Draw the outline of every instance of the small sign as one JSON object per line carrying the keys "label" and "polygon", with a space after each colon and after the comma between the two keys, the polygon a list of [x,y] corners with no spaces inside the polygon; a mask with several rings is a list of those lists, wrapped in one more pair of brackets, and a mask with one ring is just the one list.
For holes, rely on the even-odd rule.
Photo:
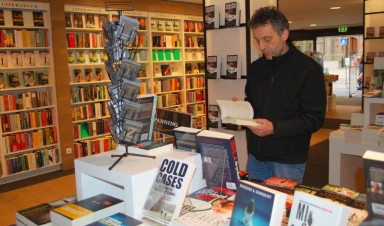
{"label": "small sign", "polygon": [[341,32],[347,32],[348,29],[347,26],[339,26],[338,31]]}
{"label": "small sign", "polygon": [[346,46],[348,41],[347,42],[347,38],[340,38],[340,43],[342,46]]}

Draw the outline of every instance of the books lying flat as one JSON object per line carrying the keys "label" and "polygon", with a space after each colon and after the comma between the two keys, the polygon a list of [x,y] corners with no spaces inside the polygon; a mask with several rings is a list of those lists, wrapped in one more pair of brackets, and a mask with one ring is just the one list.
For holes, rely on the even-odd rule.
{"label": "books lying flat", "polygon": [[146,141],[134,145],[132,146],[128,146],[128,152],[131,153],[135,154],[152,155],[158,155],[163,154],[166,152],[172,151],[173,149],[173,144],[171,143],[162,142],[158,141]]}
{"label": "books lying flat", "polygon": [[221,100],[217,100],[217,102],[220,108],[221,117],[222,123],[227,123],[246,126],[256,126],[260,124],[253,121],[254,112],[253,114],[253,109],[249,102],[245,101],[241,101]]}
{"label": "books lying flat", "polygon": [[105,194],[101,194],[73,203],[68,204],[61,207],[55,208],[50,211],[53,225],[80,226],[86,225],[111,215],[120,212],[125,212],[125,205],[124,201]]}
{"label": "books lying flat", "polygon": [[126,215],[122,213],[117,213],[99,220],[88,225],[89,226],[111,226],[115,225],[124,226],[134,226],[145,225],[144,222],[141,221],[132,217]]}

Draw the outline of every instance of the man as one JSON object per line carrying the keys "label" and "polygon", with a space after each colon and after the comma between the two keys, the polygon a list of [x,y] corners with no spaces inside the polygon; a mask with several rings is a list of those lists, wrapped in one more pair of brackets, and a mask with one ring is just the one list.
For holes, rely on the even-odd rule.
{"label": "man", "polygon": [[273,176],[281,177],[294,180],[302,183],[311,138],[311,134],[321,128],[325,119],[326,99],[324,77],[321,66],[309,57],[297,50],[289,40],[288,22],[285,16],[274,7],[264,7],[257,10],[248,23],[263,56],[251,64],[245,88],[246,100],[250,102],[254,110],[254,120],[261,125],[247,127],[247,143],[249,155],[247,165],[247,171],[251,179],[264,180]]}

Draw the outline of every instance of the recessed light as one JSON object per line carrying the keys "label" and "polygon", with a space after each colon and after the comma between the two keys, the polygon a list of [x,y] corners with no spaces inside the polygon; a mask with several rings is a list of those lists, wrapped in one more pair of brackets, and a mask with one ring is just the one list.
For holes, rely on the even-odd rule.
{"label": "recessed light", "polygon": [[331,11],[332,10],[340,9],[342,7],[336,6],[334,7],[330,7]]}
{"label": "recessed light", "polygon": [[293,21],[288,21],[289,24],[293,23],[291,22]]}
{"label": "recessed light", "polygon": [[317,26],[317,24],[310,24],[310,26],[315,27],[313,26]]}

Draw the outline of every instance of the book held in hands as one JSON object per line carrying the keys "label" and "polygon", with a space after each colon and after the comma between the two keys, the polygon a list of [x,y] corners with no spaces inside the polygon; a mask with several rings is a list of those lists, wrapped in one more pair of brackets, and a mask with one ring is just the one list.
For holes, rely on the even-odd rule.
{"label": "book held in hands", "polygon": [[260,124],[252,120],[254,115],[253,109],[249,102],[247,101],[243,101],[221,100],[217,100],[217,102],[220,108],[221,119],[223,124],[227,123],[246,126],[256,126]]}

